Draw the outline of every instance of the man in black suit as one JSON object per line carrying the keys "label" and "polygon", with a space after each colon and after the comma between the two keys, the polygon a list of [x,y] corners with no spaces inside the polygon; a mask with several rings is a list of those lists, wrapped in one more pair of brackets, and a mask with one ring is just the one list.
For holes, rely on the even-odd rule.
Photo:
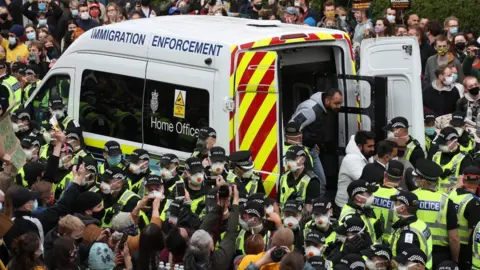
{"label": "man in black suit", "polygon": [[377,153],[377,159],[372,163],[367,164],[363,169],[361,179],[371,183],[378,184],[382,184],[384,176],[385,168],[386,164],[391,160],[397,159],[398,146],[396,142],[388,140],[385,140],[378,143],[376,147]]}

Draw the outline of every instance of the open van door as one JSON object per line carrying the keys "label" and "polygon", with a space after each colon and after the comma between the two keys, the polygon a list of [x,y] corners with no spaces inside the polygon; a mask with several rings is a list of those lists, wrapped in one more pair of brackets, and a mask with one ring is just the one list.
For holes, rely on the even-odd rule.
{"label": "open van door", "polygon": [[233,97],[235,104],[233,115],[233,130],[229,131],[232,135],[230,146],[230,151],[249,150],[252,152],[252,158],[255,165],[254,169],[262,175],[265,190],[267,195],[275,196],[275,184],[281,170],[280,164],[281,160],[281,146],[278,139],[282,136],[280,115],[279,108],[280,104],[278,90],[277,62],[278,58],[277,52],[273,51],[244,51],[237,53],[235,57],[234,87]]}
{"label": "open van door", "polygon": [[[398,116],[402,116],[408,119],[410,126],[409,132],[411,136],[418,140],[424,149],[425,140],[423,118],[423,106],[421,82],[421,61],[419,47],[417,39],[413,37],[394,37],[390,38],[386,38],[364,39],[361,44],[360,69],[360,75],[365,76],[383,76],[388,78],[388,88],[386,109],[388,120]],[[368,91],[361,91],[360,100],[361,104],[368,103],[370,99],[368,95]]]}

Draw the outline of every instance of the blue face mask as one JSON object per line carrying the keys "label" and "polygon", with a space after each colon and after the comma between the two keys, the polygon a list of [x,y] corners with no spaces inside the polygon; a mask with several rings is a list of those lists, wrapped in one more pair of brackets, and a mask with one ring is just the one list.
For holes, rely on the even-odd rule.
{"label": "blue face mask", "polygon": [[0,212],[4,211],[3,210],[3,204],[4,203],[0,202]]}
{"label": "blue face mask", "polygon": [[77,17],[78,15],[78,10],[72,10],[71,12],[73,17]]}
{"label": "blue face mask", "polygon": [[449,31],[451,35],[456,35],[458,32],[458,27],[451,27],[450,26]]}
{"label": "blue face mask", "polygon": [[107,159],[108,164],[112,166],[116,166],[120,163],[122,159],[121,155],[117,155],[119,156],[112,156]]}
{"label": "blue face mask", "polygon": [[458,78],[458,74],[452,73],[453,81],[454,82],[456,82]]}
{"label": "blue face mask", "polygon": [[32,212],[37,210],[38,208],[38,202],[39,201],[35,200],[33,206],[32,211],[31,209]]}
{"label": "blue face mask", "polygon": [[46,3],[39,3],[38,6],[39,10],[44,11],[42,10],[46,10]]}
{"label": "blue face mask", "polygon": [[39,19],[38,22],[40,26],[45,26],[47,23],[47,19]]}
{"label": "blue face mask", "polygon": [[27,39],[31,41],[36,39],[36,34],[35,32],[31,32],[26,34]]}
{"label": "blue face mask", "polygon": [[17,44],[15,43],[17,42],[15,37],[9,37],[8,42],[9,40],[9,44],[13,46],[13,45]]}
{"label": "blue face mask", "polygon": [[435,134],[435,127],[425,127],[425,133],[426,135],[431,136]]}

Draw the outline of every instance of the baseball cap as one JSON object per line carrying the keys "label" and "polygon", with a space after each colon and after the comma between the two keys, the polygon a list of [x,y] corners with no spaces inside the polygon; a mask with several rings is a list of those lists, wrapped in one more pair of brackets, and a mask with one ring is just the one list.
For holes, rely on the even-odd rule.
{"label": "baseball cap", "polygon": [[93,156],[91,155],[87,155],[82,158],[83,162],[85,165],[85,169],[86,169],[91,172],[95,174],[99,173],[98,172],[97,166],[97,162]]}
{"label": "baseball cap", "polygon": [[129,157],[129,161],[132,163],[136,163],[140,160],[149,160],[149,155],[148,151],[147,151],[143,149],[135,149]]}
{"label": "baseball cap", "polygon": [[368,258],[371,259],[375,257],[380,257],[386,260],[390,261],[392,256],[391,250],[389,245],[381,244],[377,244],[371,246],[367,249],[361,251],[362,254]]}
{"label": "baseball cap", "polygon": [[106,141],[104,148],[104,152],[108,152],[106,153],[110,156],[115,156],[123,154],[119,143],[115,141],[108,141],[107,143]]}
{"label": "baseball cap", "polygon": [[29,64],[26,69],[25,72],[26,75],[31,75],[38,76],[39,74],[39,69],[38,65],[34,64]]}
{"label": "baseball cap", "polygon": [[25,204],[29,201],[34,200],[38,200],[42,194],[38,191],[31,191],[24,187],[16,187],[11,194],[12,204],[14,208],[17,208]]}
{"label": "baseball cap", "polygon": [[179,161],[178,157],[174,154],[165,154],[163,155],[162,155],[159,162],[161,166],[165,166],[170,164],[173,163],[179,164]]}
{"label": "baseball cap", "polygon": [[292,15],[298,15],[298,13],[295,7],[289,7],[285,9],[285,13]]}
{"label": "baseball cap", "polygon": [[206,139],[210,137],[216,138],[216,130],[211,127],[204,127],[200,129],[198,133],[198,138],[201,139]]}
{"label": "baseball cap", "polygon": [[99,176],[103,181],[107,181],[111,179],[118,179],[125,180],[126,178],[127,177],[125,172],[121,169],[117,167],[113,167],[113,166],[104,171],[104,173]]}
{"label": "baseball cap", "polygon": [[263,218],[265,214],[265,210],[263,205],[257,202],[253,201],[247,201],[246,205],[245,205],[243,213],[253,216],[255,216],[259,218]]}
{"label": "baseball cap", "polygon": [[391,119],[388,124],[384,127],[384,130],[391,130],[394,128],[407,128],[409,127],[409,123],[407,119],[404,117],[396,117],[392,119]]}
{"label": "baseball cap", "polygon": [[312,200],[312,213],[314,214],[318,214],[322,215],[328,213],[329,210],[332,209],[332,204],[330,200],[327,197],[323,196],[321,197],[319,197]]}
{"label": "baseball cap", "polygon": [[310,242],[315,244],[316,245],[325,244],[326,240],[325,235],[321,232],[317,230],[313,229],[314,230],[311,230],[307,233],[305,238],[305,242]]}
{"label": "baseball cap", "polygon": [[418,206],[418,204],[419,204],[417,195],[409,191],[400,190],[396,195],[392,195],[390,198],[390,200],[395,202],[398,201],[410,207],[411,206]]}
{"label": "baseball cap", "polygon": [[398,263],[403,265],[407,265],[409,262],[418,263],[423,264],[421,265],[426,265],[427,260],[427,256],[425,254],[421,249],[414,247],[413,248],[409,248],[401,252],[402,253],[393,258]]}
{"label": "baseball cap", "polygon": [[286,153],[285,154],[285,158],[288,160],[293,160],[300,156],[307,156],[307,153],[304,147],[296,145],[289,147]]}
{"label": "baseball cap", "polygon": [[385,169],[386,167],[386,171],[385,171],[389,178],[393,180],[401,180],[403,176],[404,172],[404,164],[399,161],[395,160],[391,160],[386,164]]}
{"label": "baseball cap", "polygon": [[357,180],[353,181],[348,185],[347,190],[349,197],[353,197],[358,194],[365,193],[363,192],[368,192],[372,193],[378,190],[378,186],[371,184],[364,180],[359,179],[361,180]]}
{"label": "baseball cap", "polygon": [[247,150],[243,150],[241,151],[237,151],[230,154],[229,159],[231,163],[237,166],[241,167],[246,170],[255,168],[254,167],[254,165],[251,152]]}
{"label": "baseball cap", "polygon": [[298,213],[302,211],[302,205],[299,201],[295,200],[287,200],[284,205],[282,212],[285,212]]}
{"label": "baseball cap", "polygon": [[301,129],[300,131],[301,126],[300,123],[299,123],[295,121],[292,121],[288,123],[287,124],[285,127],[285,135],[288,136],[293,136],[301,134]]}
{"label": "baseball cap", "polygon": [[450,120],[450,124],[454,127],[460,127],[464,126],[465,120],[465,113],[464,113],[460,111],[457,111],[452,113],[452,119]]}
{"label": "baseball cap", "polygon": [[459,136],[458,133],[454,127],[448,126],[447,126],[440,131],[436,139],[435,138],[436,143],[440,145],[444,144],[449,141],[456,139],[458,139]]}
{"label": "baseball cap", "polygon": [[459,270],[459,269],[458,265],[454,262],[449,260],[450,261],[444,261],[437,266],[437,270]]}
{"label": "baseball cap", "polygon": [[344,270],[350,269],[351,270],[364,270],[366,269],[366,265],[364,260],[361,255],[357,254],[348,254],[342,258],[338,264],[334,265],[333,269]]}
{"label": "baseball cap", "polygon": [[152,175],[147,175],[145,179],[145,184],[146,186],[151,185],[163,185],[163,181],[162,180],[159,176],[150,174]]}
{"label": "baseball cap", "polygon": [[12,118],[22,120],[30,120],[31,118],[30,114],[26,109],[20,108],[13,113],[12,114]]}
{"label": "baseball cap", "polygon": [[203,167],[202,163],[199,158],[195,157],[189,157],[185,162],[185,170],[189,172],[191,174],[204,171],[204,167]]}
{"label": "baseball cap", "polygon": [[228,159],[226,155],[226,152],[224,148],[219,146],[215,146],[210,149],[210,155],[209,157],[212,163],[219,162],[226,162]]}
{"label": "baseball cap", "polygon": [[364,229],[365,225],[363,221],[359,216],[355,215],[347,215],[344,219],[342,225],[338,226],[335,230],[337,234],[341,235],[345,235],[348,233],[358,233]]}
{"label": "baseball cap", "polygon": [[49,101],[49,107],[53,109],[62,109],[64,108],[63,99],[58,95],[51,95]]}

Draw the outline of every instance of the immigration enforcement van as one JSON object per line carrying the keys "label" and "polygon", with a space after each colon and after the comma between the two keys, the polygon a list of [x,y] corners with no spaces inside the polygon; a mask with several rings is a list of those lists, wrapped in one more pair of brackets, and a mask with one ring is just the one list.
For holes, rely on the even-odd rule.
{"label": "immigration enforcement van", "polygon": [[[276,180],[281,172],[283,147],[283,127],[289,120],[298,104],[307,99],[316,92],[338,87],[344,94],[344,103],[335,125],[338,130],[333,156],[337,157],[343,153],[350,136],[360,129],[373,130],[380,136],[385,136],[382,128],[395,116],[405,116],[411,123],[411,133],[419,142],[424,143],[423,114],[420,78],[421,72],[420,56],[417,41],[411,37],[368,39],[361,44],[360,76],[356,74],[350,37],[342,31],[265,21],[212,16],[165,16],[123,22],[95,28],[85,33],[69,47],[45,77],[30,99],[40,99],[53,92],[60,93],[68,103],[68,114],[78,121],[84,129],[85,141],[89,149],[100,158],[105,141],[117,140],[127,155],[137,148],[144,148],[156,159],[164,153],[174,153],[182,159],[187,159],[195,147],[196,135],[201,127],[210,126],[217,130],[217,144],[230,152],[247,149],[252,151],[256,170],[262,174],[267,192],[274,197]],[[337,158],[328,168],[338,172],[341,161]],[[45,118],[46,112],[36,108],[35,118]]]}

